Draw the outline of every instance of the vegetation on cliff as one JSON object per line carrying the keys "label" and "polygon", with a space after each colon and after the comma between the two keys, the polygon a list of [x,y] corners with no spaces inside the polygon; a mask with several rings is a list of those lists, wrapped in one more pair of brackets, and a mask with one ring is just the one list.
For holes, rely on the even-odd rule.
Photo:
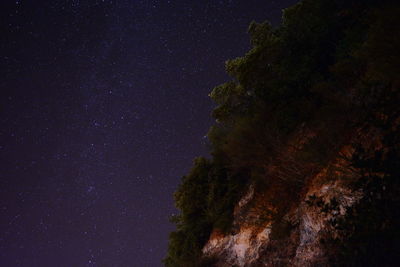
{"label": "vegetation on cliff", "polygon": [[[362,178],[353,186],[364,191],[365,195],[344,220],[334,224],[349,237],[346,242],[337,246],[341,252],[332,261],[338,263],[348,262],[360,266],[370,257],[375,263],[382,262],[389,265],[399,254],[397,242],[400,236],[400,198],[400,166],[399,129],[400,121],[399,92],[400,78],[398,74],[400,59],[399,17],[400,7],[396,1],[374,0],[305,0],[285,10],[281,27],[274,28],[267,22],[250,24],[249,31],[252,48],[246,55],[226,62],[226,69],[232,80],[215,88],[209,95],[218,105],[212,113],[217,122],[209,131],[212,159],[199,158],[195,160],[193,170],[184,178],[175,195],[176,206],[182,212],[173,219],[178,229],[171,233],[168,254],[164,261],[166,266],[195,266],[208,265],[202,257],[201,250],[214,228],[224,233],[230,232],[234,208],[250,183],[257,184],[256,188],[270,188],[277,193],[269,199],[278,209],[274,215],[278,217],[291,201],[295,201],[310,174],[315,170],[323,167],[349,139],[355,130],[364,127],[374,127],[381,130],[382,146],[372,154],[359,146],[350,164],[362,174]],[[301,135],[305,128],[312,129],[313,134],[303,146],[293,148],[286,154],[281,151],[288,149],[294,137]]]}

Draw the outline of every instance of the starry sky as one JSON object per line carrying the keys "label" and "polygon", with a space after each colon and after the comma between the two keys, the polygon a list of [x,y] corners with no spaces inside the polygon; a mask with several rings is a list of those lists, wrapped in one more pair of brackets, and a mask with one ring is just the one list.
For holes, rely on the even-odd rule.
{"label": "starry sky", "polygon": [[277,26],[280,22],[282,9],[294,4],[296,0],[269,1],[243,0],[202,1],[82,0],[2,0],[0,4],[0,187],[0,266],[53,266],[162,266],[161,261],[166,252],[168,233],[175,228],[167,219],[174,213],[173,194],[182,176],[190,169],[194,157],[208,154],[205,136],[213,120],[210,115],[213,105],[207,94],[215,86],[229,80],[224,71],[224,61],[243,55],[250,48],[246,30],[252,19],[261,22],[267,19]]}

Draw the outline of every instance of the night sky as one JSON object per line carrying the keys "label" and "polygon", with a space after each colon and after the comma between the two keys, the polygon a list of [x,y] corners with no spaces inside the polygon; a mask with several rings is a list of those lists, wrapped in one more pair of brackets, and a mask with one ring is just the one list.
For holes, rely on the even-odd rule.
{"label": "night sky", "polygon": [[268,19],[276,26],[281,18],[281,9],[292,4],[297,0],[273,1],[237,0],[213,1],[65,0],[22,0],[12,1],[2,0],[0,6],[1,17],[0,66],[0,266],[52,267],[57,266],[162,266],[161,261],[166,252],[168,234],[174,227],[167,219],[174,213],[173,194],[182,176],[190,169],[194,157],[208,154],[205,136],[213,120],[210,115],[213,104],[207,95],[213,87],[229,79],[224,71],[224,61],[242,55],[250,48],[246,30],[251,20],[262,21]]}

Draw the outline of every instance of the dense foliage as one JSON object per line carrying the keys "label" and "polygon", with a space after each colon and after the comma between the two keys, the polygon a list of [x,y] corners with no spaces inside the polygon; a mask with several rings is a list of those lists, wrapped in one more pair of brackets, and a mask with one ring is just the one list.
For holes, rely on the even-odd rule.
{"label": "dense foliage", "polygon": [[[364,195],[361,201],[350,209],[345,217],[337,223],[337,228],[344,233],[345,239],[339,243],[339,255],[335,255],[333,261],[341,265],[346,264],[352,266],[397,266],[399,261],[400,253],[400,210],[400,133],[399,125],[394,126],[393,124],[387,122],[379,126],[383,133],[382,139],[385,149],[381,150],[376,150],[371,156],[365,152],[362,148],[359,148],[353,159],[354,166],[361,169],[363,173],[363,177],[357,181],[355,187],[363,190]],[[333,244],[338,240],[332,240]]]}
{"label": "dense foliage", "polygon": [[[212,113],[217,123],[209,130],[208,137],[212,145],[212,159],[197,158],[189,174],[183,178],[180,186],[175,194],[176,207],[182,212],[173,219],[178,229],[171,233],[168,254],[164,262],[168,266],[195,266],[208,265],[201,257],[201,250],[213,229],[225,232],[230,230],[234,206],[250,183],[256,183],[259,187],[280,186],[295,192],[305,183],[305,170],[301,170],[295,165],[310,165],[314,169],[324,165],[348,138],[353,130],[372,118],[378,118],[373,122],[382,127],[389,127],[386,139],[388,149],[398,142],[398,128],[390,128],[399,117],[399,93],[400,77],[397,72],[400,68],[399,6],[395,1],[373,0],[305,0],[285,10],[281,27],[274,28],[267,22],[250,24],[249,31],[252,48],[246,55],[226,62],[226,69],[232,80],[215,88],[209,95],[218,105]],[[366,225],[360,224],[357,218],[348,218],[353,225],[342,226],[349,229],[349,243],[357,246],[347,246],[343,258],[353,257],[355,264],[363,264],[355,255],[361,255],[360,250],[369,253],[372,246],[391,233],[395,226],[399,226],[397,213],[400,201],[391,201],[399,191],[399,150],[394,149],[383,158],[377,151],[376,158],[364,159],[361,149],[354,160],[354,166],[370,169],[377,168],[384,173],[384,179],[378,180],[371,174],[360,186],[372,191],[375,199],[377,195],[386,197],[365,201],[369,206],[357,206],[353,214],[363,214],[372,209],[372,222]],[[283,148],[305,125],[317,132],[316,136],[290,158],[280,159],[279,154]],[[359,234],[374,229],[374,234],[386,222],[386,232],[376,238]],[[293,166],[273,175],[267,175],[270,164],[277,166]],[[384,251],[376,252],[376,260],[380,257]],[[391,190],[383,192],[388,186]],[[354,231],[359,226],[361,231]]]}

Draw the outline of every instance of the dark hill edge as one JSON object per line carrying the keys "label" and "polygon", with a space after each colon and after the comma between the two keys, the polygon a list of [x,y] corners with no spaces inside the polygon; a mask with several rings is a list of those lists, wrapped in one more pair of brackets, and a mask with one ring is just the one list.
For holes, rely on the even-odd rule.
{"label": "dark hill edge", "polygon": [[[236,233],[246,223],[253,227],[269,225],[270,250],[277,250],[273,256],[279,258],[285,240],[296,240],[293,229],[297,225],[288,225],[286,217],[304,198],[322,213],[335,212],[338,206],[332,199],[327,203],[319,201],[318,194],[307,196],[316,175],[340,158],[344,159],[346,171],[354,173],[344,182],[348,190],[361,193],[356,203],[352,204],[341,217],[334,218],[328,231],[338,233],[334,239],[329,233],[324,240],[324,264],[328,266],[393,266],[399,262],[400,190],[400,109],[399,104],[400,66],[400,6],[396,1],[360,0],[304,0],[284,11],[282,26],[275,29],[267,22],[250,24],[249,32],[252,48],[246,55],[226,62],[226,69],[232,80],[215,88],[209,95],[219,105],[212,113],[217,122],[209,131],[212,159],[198,158],[189,174],[182,178],[182,182],[174,196],[177,208],[182,212],[173,219],[178,229],[170,234],[168,253],[164,261],[165,266],[225,266],[226,260],[221,253],[213,256],[203,254],[203,249],[211,235],[229,236]],[[236,210],[250,189],[259,201],[254,202],[252,207],[263,206],[256,211],[257,222],[249,217],[239,219]],[[260,266],[268,260],[259,255],[258,261],[239,264],[249,266]],[[335,175],[326,174],[320,183],[339,180]],[[294,266],[293,262],[280,262],[271,266]],[[351,153],[347,156],[342,153],[345,146]],[[310,261],[310,266],[322,266]],[[285,235],[293,235],[288,239],[284,239]]]}

